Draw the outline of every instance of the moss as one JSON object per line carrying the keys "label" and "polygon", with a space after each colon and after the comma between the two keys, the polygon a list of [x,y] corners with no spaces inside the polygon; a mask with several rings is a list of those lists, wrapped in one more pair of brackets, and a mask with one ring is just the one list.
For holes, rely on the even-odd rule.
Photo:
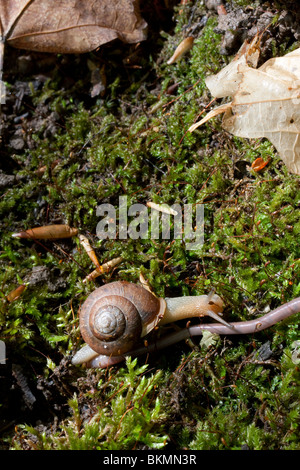
{"label": "moss", "polygon": [[[127,369],[122,369],[112,377],[110,377],[107,385],[107,377],[100,379],[97,386],[97,391],[93,391],[93,401],[97,400],[103,403],[101,409],[95,410],[88,420],[84,420],[82,406],[76,395],[67,402],[71,412],[67,421],[60,424],[60,428],[54,433],[49,434],[41,432],[30,426],[20,426],[18,432],[22,432],[22,438],[13,448],[22,449],[29,443],[32,448],[39,450],[122,450],[139,448],[142,444],[152,449],[159,449],[165,446],[169,437],[162,432],[162,426],[164,415],[159,398],[154,398],[155,389],[159,386],[162,376],[161,370],[145,378],[146,365],[137,368],[137,360],[131,361],[130,358],[127,362]],[[89,402],[92,391],[88,390],[85,395],[85,403]]]}
{"label": "moss", "polygon": [[[218,450],[246,448],[252,450],[262,450],[297,449],[297,442],[298,427],[297,422],[299,411],[297,396],[299,392],[299,372],[291,360],[291,350],[286,350],[281,363],[281,370],[284,376],[279,380],[273,376],[272,370],[258,364],[245,361],[244,366],[236,380],[230,386],[230,398],[207,413],[197,426],[196,438],[190,443],[190,449],[197,450]],[[271,362],[269,368],[278,367],[277,363]],[[229,366],[227,362],[225,369],[228,373]],[[223,381],[223,386],[227,385]],[[284,420],[280,416],[285,416]]]}

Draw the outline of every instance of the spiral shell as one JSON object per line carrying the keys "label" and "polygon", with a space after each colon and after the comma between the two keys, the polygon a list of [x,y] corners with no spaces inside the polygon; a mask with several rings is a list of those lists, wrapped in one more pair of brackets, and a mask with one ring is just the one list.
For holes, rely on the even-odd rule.
{"label": "spiral shell", "polygon": [[118,281],[100,287],[91,293],[82,306],[80,312],[80,328],[83,339],[96,353],[114,356],[123,354],[134,348],[139,342],[141,337],[146,334],[154,328],[163,315],[165,310],[165,303],[164,299],[159,299],[142,287],[125,281]]}

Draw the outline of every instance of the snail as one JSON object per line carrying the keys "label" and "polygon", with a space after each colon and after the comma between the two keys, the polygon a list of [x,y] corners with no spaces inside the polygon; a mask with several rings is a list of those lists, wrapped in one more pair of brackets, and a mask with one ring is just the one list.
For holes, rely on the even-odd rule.
{"label": "snail", "polygon": [[77,352],[72,360],[73,364],[88,362],[99,354],[107,356],[119,356],[129,352],[140,344],[140,338],[144,337],[158,325],[162,325],[182,319],[208,315],[230,329],[230,325],[220,317],[223,307],[223,303],[220,297],[212,292],[207,295],[179,297],[175,298],[158,298],[148,290],[141,286],[124,281],[116,281],[98,288],[90,294],[80,309],[79,322],[82,336],[87,345]]}
{"label": "snail", "polygon": [[[140,286],[123,281],[112,283],[97,289],[89,296],[81,308],[80,317],[80,326],[83,338],[88,343],[79,350],[72,359],[73,364],[87,363],[91,367],[107,367],[123,361],[129,355],[133,357],[162,349],[190,337],[201,335],[204,330],[217,334],[228,335],[252,334],[265,329],[295,314],[300,312],[300,296],[284,304],[264,315],[253,320],[229,323],[218,317],[223,309],[223,303],[220,297],[212,292],[207,295],[188,297],[158,299],[147,290]],[[112,298],[127,296],[129,290],[131,299],[126,298],[124,305],[137,295],[133,310],[141,306],[145,319],[145,325],[139,324],[138,329],[140,337],[127,336],[126,345],[118,342],[117,348],[112,352],[106,341],[103,348],[98,347],[94,339],[90,344],[91,326],[89,316],[89,309],[98,305],[97,300],[100,293],[101,305],[106,305],[109,313],[111,309],[108,298],[112,287],[114,291]],[[151,331],[155,326],[165,324],[179,319],[208,315],[218,320],[220,323],[202,324],[188,327],[166,335],[151,343],[142,345],[139,339]],[[147,311],[148,305],[157,310],[156,316]],[[94,324],[98,324],[97,313],[93,312],[92,316]],[[105,325],[109,327],[109,321],[104,321]]]}

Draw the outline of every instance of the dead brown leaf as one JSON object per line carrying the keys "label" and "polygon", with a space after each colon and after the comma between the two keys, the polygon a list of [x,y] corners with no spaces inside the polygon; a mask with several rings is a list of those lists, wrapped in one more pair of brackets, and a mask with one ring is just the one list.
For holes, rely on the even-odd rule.
{"label": "dead brown leaf", "polygon": [[114,39],[118,38],[125,42],[134,43],[145,39],[145,33],[146,23],[141,17],[138,10],[137,0],[93,0],[88,1],[72,0],[62,0],[58,2],[51,0],[1,0],[0,7],[0,25],[2,40],[14,47],[38,51],[69,53],[82,53],[90,51]]}
{"label": "dead brown leaf", "polygon": [[0,74],[2,74],[3,64],[3,52],[5,43],[17,48],[46,52],[75,53],[84,53],[95,49],[100,46],[117,38],[128,43],[138,42],[146,38],[146,23],[140,16],[137,0],[62,0],[58,2],[53,0],[0,0],[0,31],[1,35],[0,50]]}

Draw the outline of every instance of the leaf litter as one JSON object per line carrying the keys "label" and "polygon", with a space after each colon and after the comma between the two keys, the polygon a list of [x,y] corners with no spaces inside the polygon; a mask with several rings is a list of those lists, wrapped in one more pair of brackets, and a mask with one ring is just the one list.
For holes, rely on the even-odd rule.
{"label": "leaf litter", "polygon": [[259,57],[259,50],[255,43],[256,37],[247,47],[243,46],[243,51],[237,58],[215,75],[206,77],[206,84],[214,98],[232,97],[232,101],[221,105],[210,112],[201,120],[190,127],[188,131],[192,132],[213,117],[224,112],[222,127],[235,136],[249,138],[267,138],[275,147],[290,172],[300,175],[300,59],[300,47],[284,56],[270,59],[257,69],[255,68]]}
{"label": "leaf litter", "polygon": [[0,3],[0,64],[1,102],[5,101],[5,90],[2,84],[3,60],[5,44],[22,49],[44,52],[71,53],[82,53],[89,52],[106,43],[118,38],[124,42],[135,43],[146,39],[147,31],[147,24],[139,13],[137,0],[108,0],[79,2],[75,0],[62,0],[58,3],[45,0],[5,0]]}

